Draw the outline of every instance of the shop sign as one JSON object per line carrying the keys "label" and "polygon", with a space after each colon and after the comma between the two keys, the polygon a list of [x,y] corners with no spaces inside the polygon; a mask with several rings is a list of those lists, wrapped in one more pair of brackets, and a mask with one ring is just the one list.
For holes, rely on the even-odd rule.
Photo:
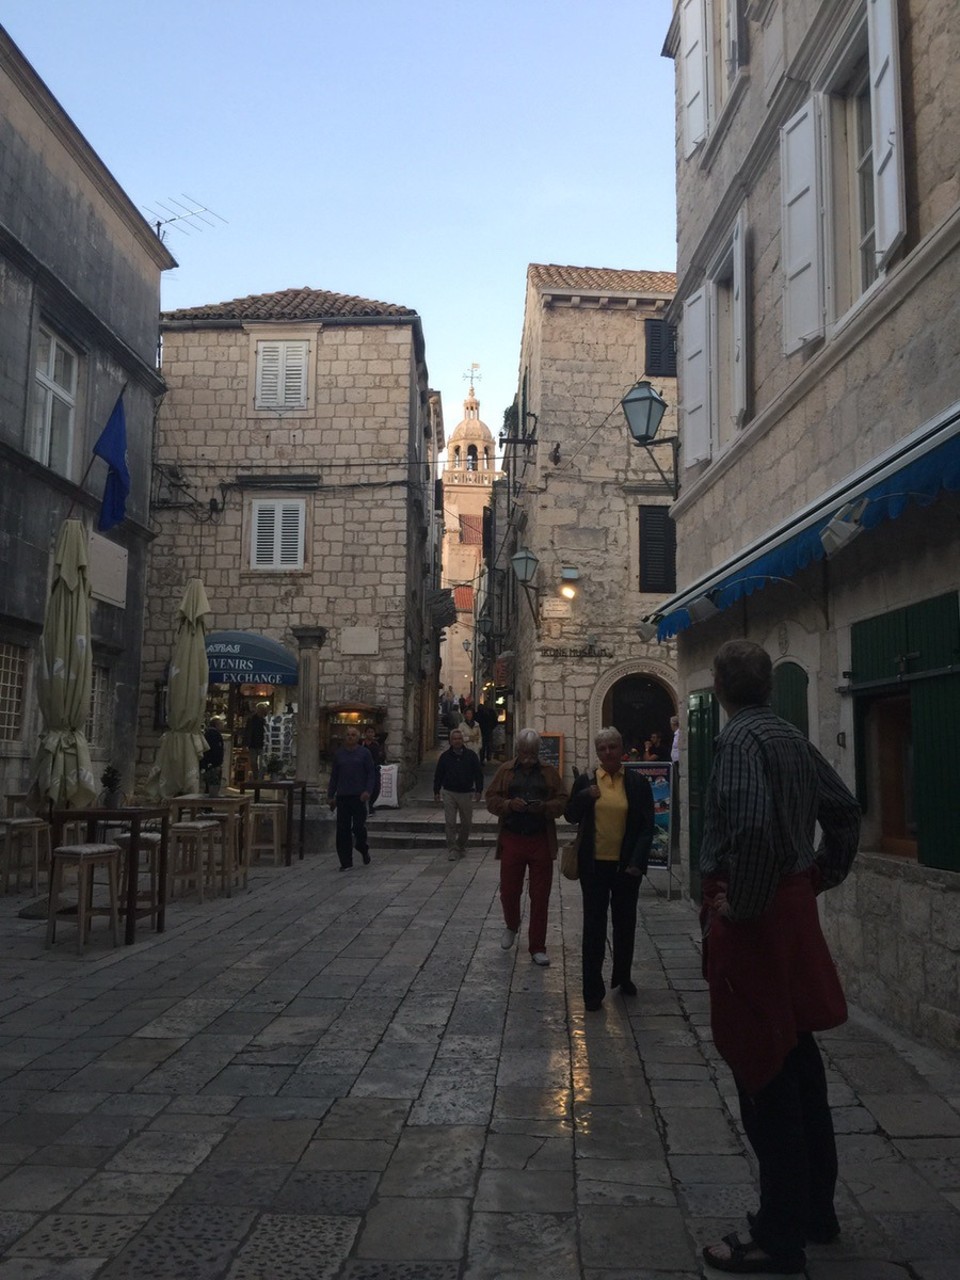
{"label": "shop sign", "polygon": [[543,647],[540,651],[542,657],[553,659],[584,658],[612,658],[616,655],[613,650],[598,645],[591,644],[583,647]]}

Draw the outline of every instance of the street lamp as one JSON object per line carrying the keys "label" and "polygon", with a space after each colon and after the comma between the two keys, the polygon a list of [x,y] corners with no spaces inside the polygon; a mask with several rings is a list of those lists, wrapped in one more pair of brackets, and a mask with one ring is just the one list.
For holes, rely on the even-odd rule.
{"label": "street lamp", "polygon": [[536,606],[534,602],[538,595],[536,587],[532,586],[539,564],[539,559],[529,548],[521,547],[511,558],[510,563],[517,580],[522,587],[529,606],[537,634],[539,636],[539,620]]}
{"label": "street lamp", "polygon": [[631,436],[637,445],[646,445],[654,440],[667,407],[665,400],[652,386],[649,381],[639,380],[622,399],[621,403]]}

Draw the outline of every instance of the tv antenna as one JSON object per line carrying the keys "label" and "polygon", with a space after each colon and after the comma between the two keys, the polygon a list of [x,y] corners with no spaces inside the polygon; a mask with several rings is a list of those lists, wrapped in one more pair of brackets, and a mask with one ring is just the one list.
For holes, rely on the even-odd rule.
{"label": "tv antenna", "polygon": [[179,231],[186,235],[190,234],[188,227],[196,231],[202,231],[204,226],[213,227],[220,223],[226,224],[228,220],[183,192],[183,201],[171,197],[164,201],[155,201],[158,209],[142,206],[153,220],[156,233],[161,242],[165,237],[165,228],[172,225]]}

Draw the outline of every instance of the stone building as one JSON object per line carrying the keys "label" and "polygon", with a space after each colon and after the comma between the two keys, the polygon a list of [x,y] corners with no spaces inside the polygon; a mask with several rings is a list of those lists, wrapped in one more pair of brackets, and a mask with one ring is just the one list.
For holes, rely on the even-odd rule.
{"label": "stone building", "polygon": [[452,593],[457,612],[457,621],[447,628],[441,646],[441,684],[452,687],[456,695],[470,695],[478,705],[481,691],[474,689],[477,657],[475,624],[482,598],[483,532],[485,513],[489,511],[493,484],[502,474],[497,470],[493,436],[479,415],[479,404],[472,381],[464,404],[464,417],[450,435],[443,472],[444,534],[443,543],[443,583]]}
{"label": "stone building", "polygon": [[[96,780],[108,762],[119,767],[129,791],[134,751],[149,528],[149,481],[154,405],[163,388],[156,366],[161,272],[176,263],[5,31],[0,27],[0,533],[4,574],[0,588],[0,792],[24,791],[41,721],[34,693],[39,639],[52,575],[52,556],[61,522],[70,514],[90,530],[89,567],[93,590],[93,697],[87,729]],[[123,389],[131,487],[124,522],[102,535],[95,533],[107,469],[91,452]]]}
{"label": "stone building", "polygon": [[[156,751],[165,668],[173,640],[176,605],[188,577],[200,576],[212,606],[211,709],[226,716],[233,746],[255,701],[266,700],[275,714],[294,713],[296,774],[314,785],[347,726],[368,724],[386,735],[387,761],[401,764],[401,780],[418,763],[425,742],[432,742],[437,691],[439,525],[434,512],[436,455],[443,442],[440,397],[428,389],[420,316],[408,308],[304,287],[163,314],[163,371],[169,389],[158,417],[153,513],[158,533],[151,564],[141,723],[144,766]],[[275,666],[261,659],[270,650]]]}
{"label": "stone building", "polygon": [[[629,747],[640,745],[654,728],[668,737],[676,704],[674,663],[669,650],[639,639],[636,624],[674,588],[674,532],[668,509],[674,497],[675,377],[673,333],[664,316],[676,279],[671,272],[616,270],[532,264],[528,269],[520,361],[520,386],[504,445],[505,480],[497,486],[491,537],[493,648],[499,696],[506,701],[511,732],[527,725],[559,736],[567,779],[593,759],[593,736],[602,725],[616,724]],[[619,401],[640,378],[651,379],[669,405],[657,442],[648,450],[633,445],[627,431]],[[532,552],[537,562],[533,583],[521,587],[510,563],[522,551]]]}
{"label": "stone building", "polygon": [[712,653],[729,636],[748,636],[766,647],[775,662],[775,706],[812,738],[857,792],[864,809],[862,850],[848,883],[822,903],[826,927],[852,999],[914,1033],[956,1047],[960,1039],[960,601],[960,138],[958,131],[960,32],[952,0],[766,0],[751,3],[680,0],[666,42],[677,68],[679,261],[676,318],[680,323],[681,493],[676,506],[680,589],[664,607],[660,635],[677,638],[680,679],[689,722],[689,883],[695,892],[699,808],[719,717],[710,688]]}

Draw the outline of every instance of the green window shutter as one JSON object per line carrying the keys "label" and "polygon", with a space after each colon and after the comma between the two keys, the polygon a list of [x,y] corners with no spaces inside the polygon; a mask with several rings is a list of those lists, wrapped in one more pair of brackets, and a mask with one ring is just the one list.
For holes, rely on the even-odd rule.
{"label": "green window shutter", "polygon": [[675,525],[666,506],[640,506],[639,511],[639,590],[643,592],[668,594],[676,590],[676,540]]}
{"label": "green window shutter", "polygon": [[645,356],[644,371],[647,375],[661,377],[676,377],[677,367],[677,354],[676,327],[659,318],[647,318],[645,322]]}
{"label": "green window shutter", "polygon": [[911,709],[914,757],[914,791],[919,861],[926,866],[960,872],[960,787],[957,782],[960,769],[960,675],[945,675],[911,685]]}
{"label": "green window shutter", "polygon": [[773,674],[773,686],[772,707],[776,714],[799,729],[805,736],[809,736],[808,701],[808,675],[797,663],[785,662],[775,667]]}
{"label": "green window shutter", "polygon": [[960,655],[960,607],[956,591],[854,624],[851,631],[852,677],[854,685],[887,679],[893,682],[899,675],[920,673],[956,664]]}
{"label": "green window shutter", "polygon": [[699,852],[702,839],[707,788],[714,757],[714,741],[719,730],[719,705],[712,690],[700,690],[687,695],[687,723],[688,821],[690,861],[690,893],[694,900],[698,900],[700,889]]}

